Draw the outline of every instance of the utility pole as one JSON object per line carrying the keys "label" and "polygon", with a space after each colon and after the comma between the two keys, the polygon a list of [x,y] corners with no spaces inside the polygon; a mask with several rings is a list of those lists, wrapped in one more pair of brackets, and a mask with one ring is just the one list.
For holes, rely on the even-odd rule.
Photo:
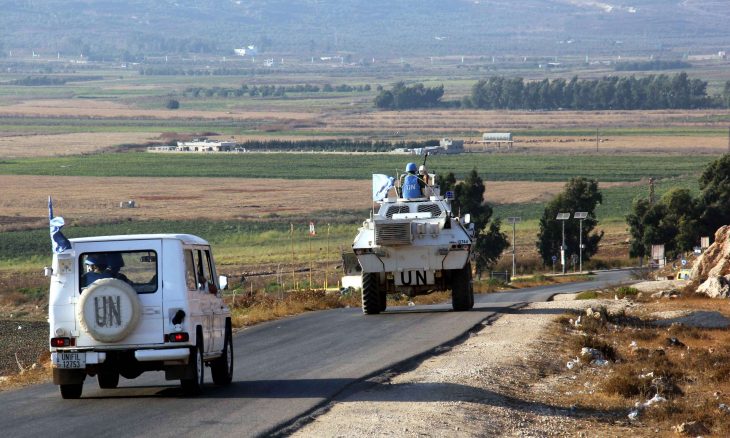
{"label": "utility pole", "polygon": [[570,217],[570,213],[562,213],[562,212],[557,215],[556,219],[562,221],[562,237],[561,252],[561,256],[562,274],[566,273],[565,244],[565,223]]}
{"label": "utility pole", "polygon": [[521,222],[521,217],[507,217],[508,223],[512,224],[513,231],[512,242],[512,277],[514,278],[516,274],[516,223]]}
{"label": "utility pole", "polygon": [[655,199],[655,194],[654,190],[655,186],[654,187],[655,180],[653,177],[649,177],[649,201],[650,205],[654,205]]}
{"label": "utility pole", "polygon": [[582,240],[582,224],[583,220],[587,218],[587,212],[574,212],[574,218],[579,220],[579,272],[583,273],[582,272],[582,251],[583,247]]}
{"label": "utility pole", "polygon": [[292,290],[296,290],[295,268],[295,261],[293,239],[294,232],[294,228],[293,223],[290,223],[290,244],[291,248],[292,276]]}

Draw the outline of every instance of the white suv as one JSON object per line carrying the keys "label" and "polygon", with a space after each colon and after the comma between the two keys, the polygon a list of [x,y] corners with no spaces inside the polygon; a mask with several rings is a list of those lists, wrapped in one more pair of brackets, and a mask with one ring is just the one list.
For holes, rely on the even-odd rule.
{"label": "white suv", "polygon": [[62,398],[80,398],[86,375],[97,375],[100,388],[117,388],[120,376],[131,380],[146,371],[165,371],[166,380],[180,379],[185,394],[200,394],[204,381],[204,365],[210,366],[214,384],[225,385],[232,381],[233,367],[232,333],[230,311],[221,297],[221,289],[227,286],[226,276],[217,279],[214,261],[209,244],[197,236],[181,234],[156,234],[95,237],[71,239],[71,248],[54,255],[52,268],[45,271],[51,277],[49,306],[50,340],[54,383],[59,384]]}

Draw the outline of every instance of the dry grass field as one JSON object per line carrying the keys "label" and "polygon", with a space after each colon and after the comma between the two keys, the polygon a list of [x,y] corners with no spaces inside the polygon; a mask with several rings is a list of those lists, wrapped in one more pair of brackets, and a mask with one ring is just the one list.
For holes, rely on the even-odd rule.
{"label": "dry grass field", "polygon": [[20,116],[67,117],[71,116],[101,118],[121,117],[134,118],[179,119],[219,119],[242,120],[252,119],[257,120],[307,120],[313,118],[312,114],[306,112],[269,110],[263,111],[197,111],[181,109],[177,110],[155,110],[134,108],[122,103],[103,100],[61,99],[40,99],[19,102],[14,104],[0,107],[0,115],[7,116]]}
{"label": "dry grass field", "polygon": [[[697,130],[712,129],[725,131],[727,124],[727,114],[720,110],[602,111],[534,111],[431,110],[383,111],[355,109],[348,111],[329,112],[320,108],[300,105],[277,106],[262,102],[262,109],[195,110],[185,109],[185,102],[180,110],[144,109],[119,101],[78,99],[31,99],[0,106],[0,117],[23,118],[48,118],[113,119],[177,121],[184,127],[192,120],[229,124],[233,121],[256,125],[258,133],[234,135],[235,141],[282,138],[290,140],[336,138],[345,135],[390,140],[429,139],[448,136],[464,139],[472,150],[485,149],[477,143],[482,132],[558,131],[567,130],[588,132],[582,136],[547,132],[543,135],[517,136],[516,146],[520,151],[591,152],[596,150],[595,130],[599,131],[599,152],[720,153],[727,150],[726,135],[696,134]],[[31,155],[52,156],[60,154],[93,152],[124,143],[143,143],[159,138],[146,127],[144,135],[126,127],[123,132],[103,134],[91,133],[51,136],[36,134],[0,136],[0,152],[7,157],[22,157]],[[632,134],[631,129],[652,130]],[[684,130],[694,131],[693,135],[683,135]],[[611,130],[622,131],[618,136]],[[49,145],[41,149],[37,145]]]}
{"label": "dry grass field", "polygon": [[[0,203],[0,230],[47,226],[47,196],[52,195],[57,213],[85,222],[96,222],[101,218],[108,220],[124,218],[180,220],[191,219],[204,219],[219,220],[264,218],[273,214],[282,216],[308,214],[313,211],[332,210],[344,205],[349,209],[366,209],[370,207],[371,181],[355,180],[284,180],[280,179],[174,178],[91,177],[0,175],[0,187],[4,188]],[[508,182],[487,182],[485,200],[491,203],[528,203],[548,200],[564,189],[564,183],[550,182],[512,181]],[[119,207],[120,201],[135,200],[139,207],[131,209]],[[601,183],[602,189],[635,183]]]}
{"label": "dry grass field", "polygon": [[[182,220],[189,219],[204,219],[219,220],[264,218],[269,215],[295,215],[342,206],[352,209],[369,209],[370,181],[247,179],[213,178],[128,178],[17,176],[0,175],[0,185],[5,192],[0,202],[0,229],[36,228],[47,226],[47,196],[53,196],[56,213],[80,221],[90,223],[121,218]],[[135,200],[139,208],[119,208],[120,201]]]}
{"label": "dry grass field", "polygon": [[94,133],[72,134],[42,135],[33,134],[25,135],[4,135],[0,132],[0,152],[4,158],[34,157],[49,156],[74,155],[96,152],[122,144],[129,143],[141,144],[155,140],[150,134],[144,133]]}
{"label": "dry grass field", "polygon": [[463,110],[416,110],[412,111],[384,111],[364,113],[344,113],[325,120],[328,128],[346,132],[371,130],[399,132],[404,134],[426,130],[440,130],[445,133],[474,131],[477,136],[480,132],[495,131],[536,130],[547,129],[578,129],[591,131],[596,129],[623,128],[646,128],[661,129],[669,127],[690,127],[694,128],[725,127],[727,122],[716,121],[727,113],[721,110],[665,110],[643,111],[505,111]]}

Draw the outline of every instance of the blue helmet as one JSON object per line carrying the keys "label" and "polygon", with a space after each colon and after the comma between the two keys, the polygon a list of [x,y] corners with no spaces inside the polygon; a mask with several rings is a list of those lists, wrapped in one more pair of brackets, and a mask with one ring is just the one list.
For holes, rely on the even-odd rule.
{"label": "blue helmet", "polygon": [[415,163],[411,162],[406,165],[406,172],[415,173],[417,170],[417,166]]}
{"label": "blue helmet", "polygon": [[124,260],[121,253],[118,252],[106,253],[106,262],[110,271],[115,274],[119,272],[121,268],[125,266]]}
{"label": "blue helmet", "polygon": [[105,266],[107,264],[105,255],[102,253],[93,253],[88,255],[84,261],[84,264],[88,265]]}

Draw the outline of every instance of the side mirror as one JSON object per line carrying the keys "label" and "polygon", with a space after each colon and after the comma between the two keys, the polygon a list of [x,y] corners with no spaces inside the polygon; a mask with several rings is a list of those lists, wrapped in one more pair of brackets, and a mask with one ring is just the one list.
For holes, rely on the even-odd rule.
{"label": "side mirror", "polygon": [[51,277],[53,274],[53,269],[50,267],[44,267],[44,276],[47,277]]}
{"label": "side mirror", "polygon": [[223,275],[219,276],[219,285],[221,290],[227,290],[228,286],[228,277]]}
{"label": "side mirror", "polygon": [[468,213],[464,215],[464,223],[466,224],[470,224],[471,222],[471,217],[469,213]]}

